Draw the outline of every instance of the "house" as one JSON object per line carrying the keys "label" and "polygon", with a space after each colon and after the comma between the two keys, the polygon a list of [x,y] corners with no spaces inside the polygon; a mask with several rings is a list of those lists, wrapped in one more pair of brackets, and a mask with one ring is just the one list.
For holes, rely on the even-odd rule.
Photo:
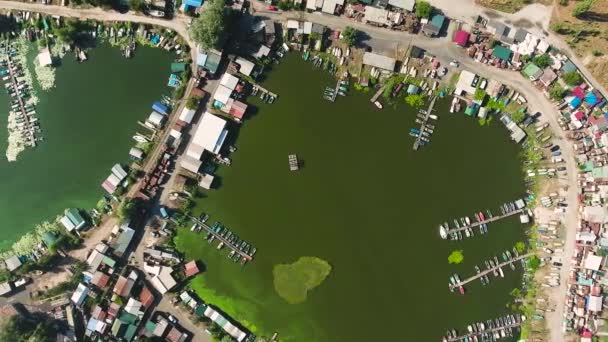
{"label": "house", "polygon": [[144,313],[142,310],[142,303],[139,301],[131,297],[128,301],[124,308],[125,312],[127,312],[133,315],[138,317],[140,319],[143,317]]}
{"label": "house", "polygon": [[495,38],[501,41],[508,40],[508,37],[511,29],[507,26],[501,22],[494,20],[490,20],[487,25],[488,29],[488,33],[489,32],[495,36]]}
{"label": "house", "polygon": [[122,257],[129,245],[134,235],[135,231],[131,228],[124,224],[121,227],[121,232],[116,240],[112,245],[114,250],[114,254],[119,257]]}
{"label": "house", "polygon": [[393,58],[369,52],[365,52],[363,58],[363,64],[385,70],[393,72],[395,70],[396,60]]}
{"label": "house", "polygon": [[497,98],[502,92],[504,88],[503,84],[493,79],[490,79],[485,90],[488,95],[492,98]]}
{"label": "house", "polygon": [[499,45],[496,45],[491,55],[503,61],[508,62],[512,59],[511,58],[513,52],[509,49],[503,46]]}
{"label": "house", "polygon": [[415,0],[389,0],[387,4],[395,8],[399,8],[409,12],[413,12],[415,4]]}
{"label": "house", "polygon": [[91,283],[101,289],[105,289],[107,286],[109,282],[110,278],[110,276],[100,271],[95,271],[92,278]]}
{"label": "house", "polygon": [[331,14],[335,14],[337,5],[338,6],[343,6],[344,4],[344,0],[324,0],[321,10],[324,13]]}
{"label": "house", "polygon": [[208,71],[214,75],[216,74],[222,59],[222,52],[212,49],[207,52],[199,52],[197,55],[197,64],[199,67]]}
{"label": "house", "polygon": [[219,153],[228,132],[226,128],[226,121],[206,111],[203,115],[192,137],[191,142],[186,152],[186,155],[198,160],[200,160],[204,151],[214,154],[218,154]]}
{"label": "house", "polygon": [[254,69],[256,65],[252,62],[246,59],[241,57],[237,57],[235,61],[240,67],[238,72],[246,76],[251,76]]}
{"label": "house", "polygon": [[595,271],[599,271],[602,264],[603,257],[601,256],[596,255],[591,252],[589,252],[586,257],[583,264],[585,269]]}
{"label": "house", "polygon": [[462,47],[466,47],[467,44],[470,36],[469,32],[463,30],[459,30],[454,33],[453,40],[454,43]]}
{"label": "house", "polygon": [[548,88],[557,78],[558,77],[556,73],[550,68],[546,68],[543,72],[543,73],[539,80],[544,86],[546,88]]}
{"label": "house", "polygon": [[38,65],[42,66],[51,66],[53,63],[51,54],[49,50],[49,48],[42,48],[37,56]]}
{"label": "house", "polygon": [[87,296],[90,291],[90,289],[83,284],[79,283],[76,290],[75,291],[71,297],[71,301],[77,306],[79,306],[83,303]]}
{"label": "house", "polygon": [[3,296],[8,294],[12,292],[12,287],[10,282],[3,282],[5,283],[0,283],[0,296]]}
{"label": "house", "polygon": [[525,40],[529,33],[527,30],[520,28],[518,28],[515,33],[514,38],[515,41],[518,42],[522,42]]}
{"label": "house", "polygon": [[537,80],[542,76],[543,72],[539,67],[532,63],[529,63],[523,68],[522,73],[529,79],[533,81]]}
{"label": "house", "polygon": [[193,260],[185,264],[185,276],[188,278],[193,276],[199,273],[200,272],[197,264],[195,260]]}
{"label": "house", "polygon": [[147,309],[151,307],[153,304],[155,299],[153,294],[147,286],[143,286],[143,287],[139,294],[138,299],[141,303],[143,307]]}
{"label": "house", "polygon": [[143,159],[144,155],[144,151],[136,147],[132,147],[129,152],[130,157],[135,160],[137,160],[139,161]]}
{"label": "house", "polygon": [[173,271],[171,267],[161,266],[159,268],[158,274],[151,278],[151,282],[155,289],[162,294],[164,294],[170,290],[178,284],[173,277],[172,274]]}
{"label": "house", "polygon": [[185,342],[188,336],[179,330],[176,326],[172,326],[170,331],[169,332],[166,337],[167,342]]}
{"label": "house", "polygon": [[444,25],[446,20],[445,16],[438,14],[436,14],[432,16],[431,20],[427,23],[423,25],[422,30],[423,34],[427,35],[428,36],[437,36],[441,31]]}
{"label": "house", "polygon": [[251,53],[251,57],[252,56],[257,59],[262,59],[260,58],[268,57],[271,51],[269,47],[265,45],[260,45],[256,50]]}
{"label": "house", "polygon": [[[68,231],[79,230],[83,229],[86,225],[86,221],[81,216],[77,209],[73,208],[69,208],[65,210],[64,215],[60,218],[60,222]],[[108,179],[112,178],[111,184],[115,191],[117,185],[121,181],[113,174],[105,181],[109,183],[111,182]],[[116,185],[113,184],[116,183]]]}
{"label": "house", "polygon": [[472,85],[474,80],[477,76],[477,75],[473,73],[466,70],[462,70],[460,74],[460,76],[456,85],[456,88],[455,93],[460,95],[463,91],[471,95],[475,93],[476,88]]}
{"label": "house", "polygon": [[216,310],[210,306],[207,306],[203,314],[210,319],[224,330],[228,334],[234,338],[235,340],[240,342],[244,340],[249,335],[243,331],[233,324],[225,317]]}
{"label": "house", "polygon": [[11,272],[21,267],[22,263],[20,259],[17,255],[13,255],[5,260],[6,268]]}
{"label": "house", "polygon": [[192,121],[196,112],[195,110],[184,107],[178,118],[179,120],[186,124],[190,124]]}
{"label": "house", "polygon": [[370,6],[366,6],[365,9],[363,20],[364,23],[373,24],[373,25],[382,26],[388,25],[388,19],[389,11],[383,9]]}
{"label": "house", "polygon": [[113,292],[118,295],[122,297],[128,297],[131,291],[134,284],[134,280],[132,278],[128,278],[121,275],[118,279],[113,289]]}

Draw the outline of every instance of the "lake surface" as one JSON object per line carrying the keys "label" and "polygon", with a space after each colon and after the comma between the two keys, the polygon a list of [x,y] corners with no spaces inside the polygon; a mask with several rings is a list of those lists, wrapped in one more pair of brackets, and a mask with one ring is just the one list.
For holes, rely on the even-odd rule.
{"label": "lake surface", "polygon": [[[169,66],[173,57],[162,49],[140,48],[133,59],[127,60],[122,57],[119,49],[102,46],[90,51],[88,61],[79,65],[70,54],[65,57],[61,66],[57,68],[55,87],[48,92],[38,91],[39,102],[36,110],[41,124],[44,140],[36,149],[28,149],[20,154],[16,162],[9,163],[3,155],[7,144],[6,115],[0,122],[0,149],[2,153],[0,160],[0,215],[3,219],[0,228],[0,248],[8,247],[23,234],[33,229],[34,225],[44,220],[51,219],[68,207],[92,208],[102,195],[101,183],[115,163],[127,161],[129,148],[134,142],[131,137],[139,127],[136,120],[144,120],[151,110],[151,104],[167,89],[165,85],[170,71]],[[3,91],[0,96],[0,112],[8,113],[8,96]]]}
{"label": "lake surface", "polygon": [[[491,285],[484,287],[478,282],[468,286],[466,296],[448,292],[448,276],[457,271],[462,277],[474,274],[474,266],[524,240],[524,227],[514,218],[489,225],[489,234],[458,242],[442,241],[437,234],[439,223],[487,208],[497,213],[499,204],[521,197],[524,191],[518,157],[519,147],[511,141],[505,128],[497,120],[482,128],[475,119],[447,112],[450,99],[438,102],[439,121],[430,145],[418,151],[412,151],[413,138],[407,134],[414,126],[415,110],[401,105],[379,111],[368,102],[372,93],[353,92],[332,104],[321,99],[324,86],[336,85],[328,75],[292,54],[271,72],[264,85],[281,96],[273,105],[261,105],[236,134],[238,151],[232,155],[232,166],[219,169],[219,187],[200,200],[196,210],[211,214],[210,222],[220,221],[258,248],[254,261],[243,268],[226,259],[227,251],[219,252],[202,240],[204,235],[181,231],[177,243],[191,246],[189,256],[206,262],[207,271],[193,280],[192,285],[202,297],[256,330],[270,335],[277,330],[282,341],[438,341],[448,328],[464,329],[471,322],[495,317],[505,312],[510,292],[521,280],[521,273],[505,269],[505,279],[492,279]],[[273,289],[272,269],[275,264],[295,262],[300,256],[316,256],[329,262],[334,269],[324,283],[309,293],[306,303],[289,305]],[[287,155],[296,152],[305,165],[299,172],[289,172]],[[446,258],[453,249],[464,249],[465,261],[459,265],[449,265]]]}

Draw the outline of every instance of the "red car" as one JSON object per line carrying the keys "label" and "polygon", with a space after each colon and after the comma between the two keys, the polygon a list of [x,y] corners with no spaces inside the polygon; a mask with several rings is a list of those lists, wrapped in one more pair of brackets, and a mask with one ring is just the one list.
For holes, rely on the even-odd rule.
{"label": "red car", "polygon": [[273,5],[270,5],[266,7],[267,10],[272,11],[277,11],[278,9],[277,7]]}

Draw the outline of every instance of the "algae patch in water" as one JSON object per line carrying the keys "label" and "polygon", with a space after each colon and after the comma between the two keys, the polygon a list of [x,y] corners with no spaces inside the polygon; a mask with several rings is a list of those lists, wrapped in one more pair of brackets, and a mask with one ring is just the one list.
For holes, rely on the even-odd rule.
{"label": "algae patch in water", "polygon": [[273,269],[274,285],[276,292],[287,302],[291,304],[296,304],[304,302],[306,300],[308,292],[318,286],[324,281],[331,271],[332,267],[328,262],[316,257],[300,257],[294,264],[281,264],[275,265]]}

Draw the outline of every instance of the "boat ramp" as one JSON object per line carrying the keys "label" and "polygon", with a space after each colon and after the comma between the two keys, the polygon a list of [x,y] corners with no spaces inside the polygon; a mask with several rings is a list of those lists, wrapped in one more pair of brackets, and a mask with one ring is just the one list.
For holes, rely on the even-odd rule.
{"label": "boat ramp", "polygon": [[210,244],[214,240],[220,241],[216,248],[219,250],[225,247],[231,250],[228,257],[235,262],[239,262],[243,265],[247,262],[252,261],[257,249],[250,244],[238,237],[238,236],[218,222],[215,223],[211,226],[206,225],[207,215],[198,218],[189,215],[189,218],[195,224],[190,230],[195,231],[203,229],[207,232],[207,240]]}
{"label": "boat ramp", "polygon": [[518,336],[518,334],[512,331],[519,328],[526,318],[525,316],[517,314],[508,314],[492,320],[487,320],[484,322],[478,322],[470,324],[467,328],[468,332],[460,336],[457,331],[454,329],[449,330],[443,338],[444,342],[476,341],[479,337],[479,341],[495,341],[504,338],[510,338],[514,336]]}
{"label": "boat ramp", "polygon": [[431,119],[437,120],[437,116],[433,115],[432,113],[437,96],[433,96],[430,102],[428,109],[425,111],[420,111],[420,114],[422,114],[421,121],[420,120],[421,125],[419,129],[413,129],[409,132],[416,137],[413,147],[414,150],[418,150],[420,146],[424,145],[430,141],[429,139],[435,127],[429,127],[428,120]]}
{"label": "boat ramp", "polygon": [[[459,289],[462,294],[464,293],[463,286],[471,282],[481,278],[491,273],[495,273],[498,271],[502,273],[502,267],[508,266],[516,262],[525,259],[535,254],[533,252],[513,257],[501,263],[493,263],[494,267],[489,267],[485,270],[481,271],[474,275],[461,281],[458,278],[455,282],[450,279],[449,288],[452,292],[455,289]],[[496,256],[494,260],[497,260]]]}
{"label": "boat ramp", "polygon": [[453,220],[453,226],[450,226],[450,223],[446,222],[439,225],[439,234],[442,239],[461,240],[463,237],[462,233],[464,232],[464,237],[470,237],[474,236],[474,232],[472,228],[479,226],[479,232],[483,234],[487,233],[487,224],[493,222],[515,215],[523,213],[526,209],[525,208],[526,203],[522,198],[513,202],[508,202],[500,206],[501,215],[494,215],[487,209],[485,213],[481,211],[474,214],[476,221],[471,221],[468,216]]}

